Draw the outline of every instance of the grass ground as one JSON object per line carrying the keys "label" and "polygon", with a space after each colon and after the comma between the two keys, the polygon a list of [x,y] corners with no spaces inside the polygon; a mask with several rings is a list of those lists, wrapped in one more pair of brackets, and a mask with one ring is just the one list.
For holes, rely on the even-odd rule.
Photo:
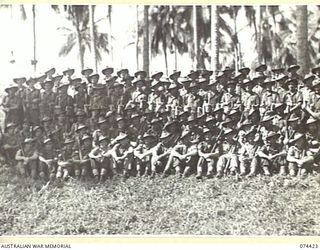
{"label": "grass ground", "polygon": [[215,179],[199,181],[192,177],[184,179],[177,179],[173,175],[164,180],[158,177],[153,180],[133,177],[124,182],[118,177],[107,181],[104,185],[82,184],[72,181],[60,186],[51,185],[46,189],[40,191],[42,184],[27,180],[22,180],[9,174],[10,170],[2,168],[0,175],[0,235],[36,235],[46,234],[50,235],[95,234],[181,234],[212,235],[320,235],[320,187],[317,178],[310,176],[305,179],[275,176],[270,178],[265,177],[237,180],[233,178]]}

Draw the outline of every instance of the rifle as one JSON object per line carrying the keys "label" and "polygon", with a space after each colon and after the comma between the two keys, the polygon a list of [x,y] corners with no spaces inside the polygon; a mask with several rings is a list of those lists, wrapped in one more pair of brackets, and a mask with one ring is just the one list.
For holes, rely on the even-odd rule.
{"label": "rifle", "polygon": [[223,129],[221,129],[216,139],[216,141],[212,148],[211,149],[210,153],[214,153],[214,152],[219,144],[219,141],[223,134]]}
{"label": "rifle", "polygon": [[25,157],[25,153],[23,149],[23,146],[22,146],[20,134],[18,132],[18,139],[19,147],[22,153],[23,157]]}
{"label": "rifle", "polygon": [[81,162],[83,158],[81,148],[80,139],[79,135],[76,135],[76,139],[78,146],[78,148],[79,158]]}

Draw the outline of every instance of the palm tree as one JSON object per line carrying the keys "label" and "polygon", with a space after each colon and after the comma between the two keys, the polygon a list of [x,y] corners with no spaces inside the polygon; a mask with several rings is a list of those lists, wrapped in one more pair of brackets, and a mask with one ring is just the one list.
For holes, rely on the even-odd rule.
{"label": "palm tree", "polygon": [[[176,53],[182,54],[189,51],[193,51],[190,46],[192,39],[192,25],[190,24],[192,12],[191,6],[152,6],[151,13],[151,28],[152,32],[151,39],[151,50],[154,55],[160,53],[160,45],[161,45],[164,56],[167,76],[168,74],[168,62],[167,57],[168,49],[172,53]],[[177,64],[177,61],[174,63]]]}
{"label": "palm tree", "polygon": [[[62,47],[59,53],[59,56],[65,56],[69,54],[74,48],[77,44],[78,49],[78,53],[80,58],[80,66],[82,70],[84,67],[84,55],[87,48],[90,50],[94,49],[96,54],[97,61],[101,61],[101,52],[108,52],[108,35],[105,33],[97,33],[97,22],[94,23],[94,36],[90,36],[90,29],[89,24],[90,20],[89,13],[89,6],[79,5],[64,5],[63,11],[66,15],[66,17],[72,24],[72,28],[62,27],[58,28],[58,29],[66,31],[67,41]],[[57,5],[53,5],[52,7],[58,14],[62,13]],[[95,38],[95,48],[92,48],[91,42]]]}
{"label": "palm tree", "polygon": [[297,60],[300,66],[301,66],[301,70],[303,74],[307,74],[309,70],[309,65],[310,65],[309,61],[308,44],[308,7],[305,5],[299,5],[296,7],[296,11],[297,17],[296,16],[297,28],[296,32],[297,48]]}
{"label": "palm tree", "polygon": [[93,56],[94,63],[95,65],[95,70],[97,74],[98,70],[97,61],[96,44],[95,26],[94,23],[94,11],[95,7],[96,6],[93,5],[89,6],[90,26],[90,36],[91,38],[90,43],[91,49]]}
{"label": "palm tree", "polygon": [[112,39],[112,5],[109,5],[108,8],[108,20],[109,26],[108,24],[109,28],[108,38],[109,50],[110,61],[111,65],[113,61],[113,56]]}
{"label": "palm tree", "polygon": [[214,78],[217,72],[219,68],[219,59],[218,40],[218,34],[217,15],[218,15],[217,10],[217,6],[215,5],[211,5],[211,70],[215,71]]}
{"label": "palm tree", "polygon": [[35,5],[32,5],[33,22],[33,61],[32,59],[31,63],[34,67],[34,72],[36,72],[37,61],[36,56],[36,31],[35,22],[36,24],[35,20],[36,16]]}
{"label": "palm tree", "polygon": [[144,7],[144,14],[143,21],[144,25],[143,30],[143,69],[149,76],[149,7],[150,6],[146,5]]}

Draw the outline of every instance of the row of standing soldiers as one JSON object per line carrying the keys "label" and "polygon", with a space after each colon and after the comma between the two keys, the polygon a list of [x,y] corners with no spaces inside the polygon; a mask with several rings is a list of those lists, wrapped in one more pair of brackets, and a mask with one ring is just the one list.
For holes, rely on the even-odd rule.
{"label": "row of standing soldiers", "polygon": [[22,77],[15,78],[5,90],[7,94],[2,101],[2,107],[5,114],[5,129],[1,134],[1,159],[3,163],[15,167],[21,175],[47,180],[75,178],[83,180],[90,178],[101,182],[117,173],[122,174],[124,178],[141,175],[155,177],[158,172],[164,177],[172,173],[185,177],[195,173],[197,178],[229,175],[254,176],[259,173],[269,176],[276,173],[283,175],[304,175],[318,172],[320,137],[319,127],[320,111],[320,67],[313,68],[309,74],[303,76],[299,74],[299,65],[293,65],[288,68],[268,69],[266,65],[261,65],[253,70],[242,68],[237,72],[227,67],[214,76],[212,71],[206,70],[191,71],[187,76],[182,77],[180,71],[175,71],[168,77],[163,77],[163,72],[157,72],[148,79],[146,71],[138,71],[132,77],[127,69],[123,69],[114,74],[114,68],[108,67],[102,70],[102,75],[94,74],[92,68],[81,71],[82,77],[74,77],[74,69],[66,69],[62,75],[55,74],[55,68],[48,70],[43,76],[26,78]]}

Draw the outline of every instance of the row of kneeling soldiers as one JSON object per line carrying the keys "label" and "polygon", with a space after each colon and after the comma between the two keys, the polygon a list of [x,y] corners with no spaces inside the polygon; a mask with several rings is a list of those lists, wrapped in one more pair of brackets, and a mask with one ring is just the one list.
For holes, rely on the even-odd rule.
{"label": "row of kneeling soldiers", "polygon": [[[215,176],[219,178],[228,175],[236,175],[252,177],[258,174],[268,176],[275,174],[295,176],[299,175],[303,176],[309,173],[313,174],[318,171],[319,151],[319,144],[314,141],[308,142],[306,135],[298,132],[288,142],[288,146],[284,146],[280,134],[272,131],[266,131],[262,137],[261,132],[251,126],[238,129],[226,127],[224,122],[221,129],[204,127],[196,129],[185,128],[179,137],[170,132],[175,126],[179,125],[179,121],[171,121],[166,124],[166,129],[158,137],[150,131],[140,136],[136,142],[132,142],[126,133],[121,133],[115,138],[111,140],[106,136],[99,134],[87,135],[81,127],[73,138],[66,138],[59,150],[52,139],[46,138],[39,147],[37,138],[27,138],[16,146],[14,157],[10,167],[15,167],[20,175],[46,181],[66,180],[71,177],[83,181],[92,179],[96,182],[102,182],[116,174],[122,175],[125,179],[131,176],[143,176],[153,178],[157,175],[165,177],[171,174],[175,174],[180,177],[187,177],[194,174],[197,179],[204,177],[211,178]],[[15,125],[10,123],[6,129],[7,133],[2,136],[9,136],[15,134]],[[6,154],[10,151],[9,145],[5,144]]]}

